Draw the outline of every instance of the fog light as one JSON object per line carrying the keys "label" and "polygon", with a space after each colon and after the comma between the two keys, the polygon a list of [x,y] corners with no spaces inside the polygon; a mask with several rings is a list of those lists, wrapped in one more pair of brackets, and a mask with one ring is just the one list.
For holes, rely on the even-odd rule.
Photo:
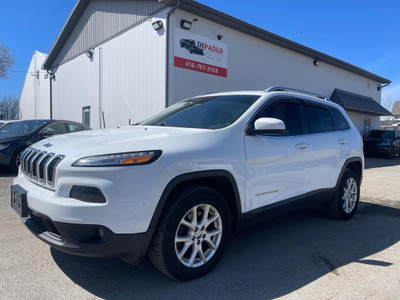
{"label": "fog light", "polygon": [[80,186],[73,186],[70,193],[70,198],[73,198],[82,201],[92,203],[106,203],[106,200],[103,194],[99,189],[94,187]]}

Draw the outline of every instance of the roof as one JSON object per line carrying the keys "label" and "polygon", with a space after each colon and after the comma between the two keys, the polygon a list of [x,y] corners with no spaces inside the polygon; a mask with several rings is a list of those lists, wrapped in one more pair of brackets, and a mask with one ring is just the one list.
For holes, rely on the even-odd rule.
{"label": "roof", "polygon": [[[178,8],[205,18],[233,29],[258,38],[287,49],[320,61],[354,73],[381,83],[391,83],[390,80],[346,62],[290,40],[255,26],[236,18],[207,6],[192,0],[158,0],[170,6],[177,5]],[[43,66],[44,69],[50,69],[53,63],[57,57],[75,26],[84,12],[90,1],[91,0],[78,0],[74,8],[62,30],[54,44]]]}
{"label": "roof", "polygon": [[400,101],[395,101],[392,109],[392,115],[397,116],[399,116],[400,114]]}
{"label": "roof", "polygon": [[387,116],[392,114],[377,102],[373,98],[343,90],[335,89],[330,98],[332,102],[336,103],[343,107],[345,110],[355,112],[377,116]]}

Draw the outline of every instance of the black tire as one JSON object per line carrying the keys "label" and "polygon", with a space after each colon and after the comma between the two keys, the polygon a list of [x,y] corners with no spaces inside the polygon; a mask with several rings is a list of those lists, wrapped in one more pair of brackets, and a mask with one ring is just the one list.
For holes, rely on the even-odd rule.
{"label": "black tire", "polygon": [[20,154],[26,149],[17,149],[14,153],[11,159],[10,164],[8,168],[10,172],[15,173],[17,173],[19,168],[19,162],[18,164]]}
{"label": "black tire", "polygon": [[[336,219],[343,220],[347,220],[353,217],[358,207],[360,194],[360,180],[358,175],[352,170],[346,169],[341,179],[336,191],[333,199],[329,205],[329,212],[330,216]],[[343,199],[345,196],[345,189],[350,186],[348,184],[352,182],[352,179],[355,184],[356,188],[355,195],[353,191],[352,193],[356,198],[351,201],[352,205],[347,208],[345,204],[347,203],[345,199]]]}
{"label": "black tire", "polygon": [[[184,281],[191,280],[202,276],[210,272],[217,264],[223,255],[230,231],[230,214],[229,209],[223,197],[218,193],[212,189],[201,185],[190,185],[180,189],[172,195],[169,204],[166,208],[157,226],[152,240],[150,244],[148,255],[150,260],[160,272],[174,279]],[[186,236],[189,236],[194,242],[183,251],[186,242],[179,251],[180,243],[175,244],[175,236],[180,235],[180,230],[185,229],[181,222],[185,218],[189,216],[191,211],[196,207],[197,215],[200,219],[200,224],[203,219],[204,211],[202,216],[200,208],[210,206],[210,214],[207,214],[207,218],[210,219],[217,214],[212,214],[214,208],[220,216],[216,221],[212,222],[203,229],[199,227],[198,231],[191,230],[187,227],[187,232],[182,233]],[[216,235],[219,240],[215,250],[212,250],[208,243],[201,238],[206,236],[202,233],[219,230],[214,223],[222,224],[221,234]],[[195,254],[196,259],[193,261],[202,265],[196,266],[188,266],[184,264],[185,255],[191,256],[194,252],[196,248],[195,244],[199,245],[204,261]],[[185,254],[182,258],[178,258],[178,251]],[[193,234],[200,234],[200,238],[197,236],[193,236]],[[206,261],[207,252],[209,257]]]}
{"label": "black tire", "polygon": [[394,159],[395,155],[395,148],[393,147],[391,147],[388,153],[387,157],[390,159]]}

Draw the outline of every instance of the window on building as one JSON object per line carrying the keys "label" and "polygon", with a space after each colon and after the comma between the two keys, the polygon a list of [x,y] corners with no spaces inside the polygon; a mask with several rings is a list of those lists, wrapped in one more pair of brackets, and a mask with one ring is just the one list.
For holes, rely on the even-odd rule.
{"label": "window on building", "polygon": [[371,126],[370,127],[371,119],[367,118],[364,118],[363,123],[363,132],[364,134],[368,132],[369,131]]}
{"label": "window on building", "polygon": [[305,124],[307,128],[307,132],[305,133],[311,134],[315,133],[330,132],[334,131],[334,126],[332,118],[330,113],[328,109],[321,107],[310,105],[303,103],[303,109]]}
{"label": "window on building", "polygon": [[90,127],[90,106],[86,106],[88,107],[83,107],[82,114],[82,123]]}

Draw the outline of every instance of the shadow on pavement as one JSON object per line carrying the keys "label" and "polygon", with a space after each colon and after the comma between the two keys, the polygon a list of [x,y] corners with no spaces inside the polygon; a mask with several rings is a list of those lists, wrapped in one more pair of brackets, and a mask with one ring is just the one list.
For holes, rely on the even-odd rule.
{"label": "shadow on pavement", "polygon": [[400,166],[400,157],[396,157],[391,159],[387,158],[370,157],[366,157],[365,160],[365,169],[375,168],[386,167],[396,166]]}
{"label": "shadow on pavement", "polygon": [[0,177],[16,177],[17,175],[17,173],[13,173],[9,171],[7,167],[0,167]]}
{"label": "shadow on pavement", "polygon": [[53,258],[62,271],[75,283],[96,296],[109,299],[172,298],[202,299],[229,298],[242,298],[246,297],[268,299],[286,295],[308,284],[329,273],[341,277],[340,267],[352,263],[359,263],[381,268],[389,267],[393,262],[379,261],[365,258],[400,242],[400,209],[367,203],[360,203],[359,210],[353,219],[346,221],[338,221],[329,218],[316,209],[297,212],[256,225],[239,234],[235,234],[231,239],[224,257],[212,273],[202,278],[189,282],[175,282],[157,272],[146,259],[140,266],[132,266],[116,259],[96,259],[73,256],[51,248]]}

